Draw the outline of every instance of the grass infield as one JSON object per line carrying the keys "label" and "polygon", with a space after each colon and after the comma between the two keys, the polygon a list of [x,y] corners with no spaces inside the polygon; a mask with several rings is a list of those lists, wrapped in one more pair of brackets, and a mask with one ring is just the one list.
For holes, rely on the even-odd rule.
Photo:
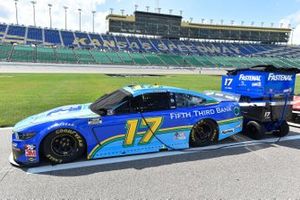
{"label": "grass infield", "polygon": [[[173,75],[145,77],[137,77],[133,76],[123,77],[113,77],[102,74],[0,74],[0,127],[12,126],[20,120],[31,115],[39,113],[59,106],[92,102],[96,99],[104,94],[129,84],[155,84],[166,85],[185,88],[198,91],[209,90],[220,90],[221,84],[221,76],[195,75]],[[299,85],[300,81],[297,80],[296,93],[300,93]]]}
{"label": "grass infield", "polygon": [[180,87],[200,91],[210,89],[219,90],[221,84],[220,82],[221,78],[217,76],[193,75],[175,75],[143,77],[136,77],[132,76],[126,77],[113,77],[102,74],[0,74],[0,127],[12,126],[20,120],[31,115],[45,111],[52,108],[64,105],[84,103],[92,102],[96,99],[104,94],[129,84],[159,84]]}

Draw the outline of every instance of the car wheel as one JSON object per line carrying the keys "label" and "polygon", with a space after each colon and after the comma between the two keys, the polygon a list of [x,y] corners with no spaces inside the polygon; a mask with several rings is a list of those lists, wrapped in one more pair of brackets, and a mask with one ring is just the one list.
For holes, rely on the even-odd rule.
{"label": "car wheel", "polygon": [[273,134],[274,136],[279,137],[283,137],[287,135],[288,135],[289,131],[289,126],[287,122],[285,121],[283,121],[280,126],[278,131],[274,131]]}
{"label": "car wheel", "polygon": [[195,124],[191,131],[190,138],[190,146],[193,147],[199,147],[208,145],[216,141],[218,133],[218,128],[217,124],[210,120],[201,120]]}
{"label": "car wheel", "polygon": [[75,160],[79,158],[84,154],[86,147],[85,141],[81,135],[75,131],[70,129],[59,129],[49,134],[44,140],[42,144],[42,148],[41,148],[44,156],[51,162],[56,164],[70,162]]}
{"label": "car wheel", "polygon": [[259,123],[255,121],[251,121],[247,123],[246,128],[246,134],[251,138],[257,140],[264,138],[266,131],[265,127]]}

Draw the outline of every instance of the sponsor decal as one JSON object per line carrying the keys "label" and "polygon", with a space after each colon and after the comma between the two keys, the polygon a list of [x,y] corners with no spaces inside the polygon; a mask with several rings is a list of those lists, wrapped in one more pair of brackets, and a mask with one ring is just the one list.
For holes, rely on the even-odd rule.
{"label": "sponsor decal", "polygon": [[248,75],[240,74],[239,79],[241,81],[257,81],[261,82],[261,75]]}
{"label": "sponsor decal", "polygon": [[25,146],[25,157],[31,158],[35,158],[37,156],[36,149],[36,145],[32,144],[28,144],[26,145]]}
{"label": "sponsor decal", "polygon": [[176,132],[174,136],[174,139],[177,140],[185,140],[186,138],[186,136],[184,132]]}
{"label": "sponsor decal", "polygon": [[270,73],[268,77],[268,81],[292,81],[292,79],[293,75],[288,75],[278,74]]}
{"label": "sponsor decal", "polygon": [[232,106],[228,106],[224,107],[218,107],[210,109],[202,110],[196,110],[189,112],[178,112],[170,113],[170,119],[182,119],[196,117],[200,117],[209,116],[211,115],[223,113],[230,112],[232,111]]}
{"label": "sponsor decal", "polygon": [[235,116],[241,115],[240,114],[240,108],[238,107],[234,107],[234,112]]}
{"label": "sponsor decal", "polygon": [[103,121],[99,118],[92,118],[94,119],[90,119],[88,122],[89,125],[95,125],[103,123],[101,122]]}
{"label": "sponsor decal", "polygon": [[261,87],[262,86],[261,82],[254,82],[250,85],[252,85],[252,87]]}
{"label": "sponsor decal", "polygon": [[222,133],[223,134],[233,133],[234,131],[234,129],[232,127],[231,129],[223,130]]}
{"label": "sponsor decal", "polygon": [[72,127],[76,126],[72,123],[60,122],[62,123],[56,123],[48,127],[47,130],[49,130],[53,128],[60,127]]}

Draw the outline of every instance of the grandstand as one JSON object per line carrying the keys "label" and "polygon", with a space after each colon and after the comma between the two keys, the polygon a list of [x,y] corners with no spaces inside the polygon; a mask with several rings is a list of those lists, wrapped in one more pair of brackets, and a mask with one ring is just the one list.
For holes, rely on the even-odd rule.
{"label": "grandstand", "polygon": [[[288,46],[287,43],[291,30],[284,28],[270,28],[239,26],[217,25],[200,24],[184,22],[180,16],[167,15],[154,13],[137,12],[132,16],[108,15],[107,19],[109,22],[109,33],[101,34],[83,32],[16,25],[0,24],[0,60],[10,62],[64,63],[95,64],[109,64],[159,66],[202,67],[241,67],[262,64],[272,64],[276,66],[300,67],[300,46]],[[152,18],[151,25],[144,20]],[[164,19],[166,23],[162,23],[160,18]],[[165,26],[167,23],[168,28],[159,26]]]}

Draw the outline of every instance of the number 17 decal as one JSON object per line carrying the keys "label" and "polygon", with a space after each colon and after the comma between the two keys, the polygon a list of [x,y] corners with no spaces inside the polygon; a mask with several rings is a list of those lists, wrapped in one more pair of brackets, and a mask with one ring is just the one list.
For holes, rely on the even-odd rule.
{"label": "number 17 decal", "polygon": [[141,120],[137,119],[128,120],[126,125],[127,131],[126,136],[125,134],[124,146],[130,146],[134,145],[135,138],[139,129],[143,128],[147,128],[143,136],[140,140],[139,143],[140,145],[147,144],[150,142],[153,137],[153,136],[160,127],[162,123],[163,119],[162,117],[155,117],[151,118],[146,118]]}

